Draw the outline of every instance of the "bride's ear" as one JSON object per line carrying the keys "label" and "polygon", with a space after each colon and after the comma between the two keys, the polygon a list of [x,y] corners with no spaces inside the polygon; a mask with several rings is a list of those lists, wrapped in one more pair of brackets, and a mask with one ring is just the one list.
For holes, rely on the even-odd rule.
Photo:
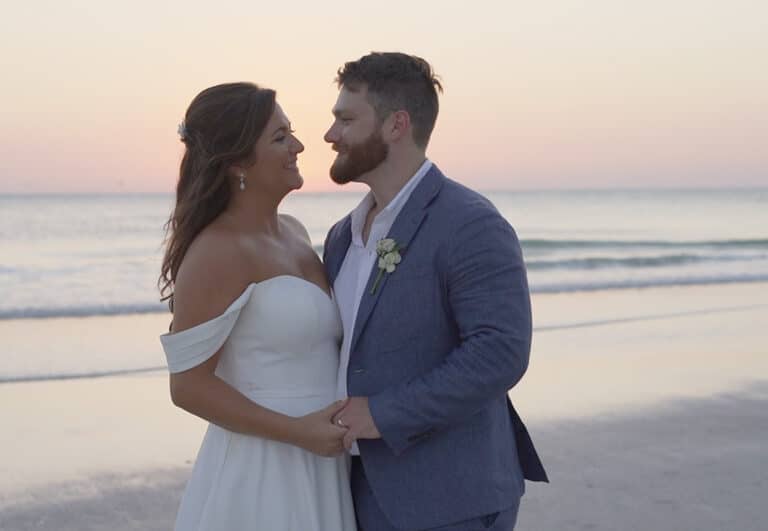
{"label": "bride's ear", "polygon": [[245,176],[246,170],[242,165],[238,164],[234,164],[229,166],[227,173],[230,177],[236,178],[240,178],[241,176]]}

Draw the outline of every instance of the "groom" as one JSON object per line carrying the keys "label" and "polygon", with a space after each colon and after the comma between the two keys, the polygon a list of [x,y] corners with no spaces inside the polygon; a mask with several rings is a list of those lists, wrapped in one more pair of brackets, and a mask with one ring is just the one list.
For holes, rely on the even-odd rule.
{"label": "groom", "polygon": [[331,229],[325,243],[324,260],[340,309],[344,332],[339,373],[339,397],[352,397],[333,421],[348,428],[345,444],[352,453],[352,488],[360,531],[448,529],[452,531],[513,530],[525,480],[548,481],[527,431],[506,395],[527,370],[531,338],[531,318],[529,294],[521,250],[514,231],[486,198],[445,177],[424,155],[438,112],[437,89],[443,91],[429,64],[420,58],[399,53],[373,53],[345,65],[338,73],[339,96],[333,109],[335,120],[324,137],[338,154],[329,173],[336,183],[364,182],[371,190],[358,207]]}

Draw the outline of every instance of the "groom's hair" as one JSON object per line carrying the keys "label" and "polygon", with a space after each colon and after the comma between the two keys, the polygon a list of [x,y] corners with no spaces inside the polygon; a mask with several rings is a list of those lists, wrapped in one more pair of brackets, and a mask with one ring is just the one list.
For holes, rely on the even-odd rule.
{"label": "groom's hair", "polygon": [[402,110],[407,111],[411,119],[414,142],[422,148],[426,148],[436,121],[439,107],[437,91],[442,92],[442,85],[428,62],[417,56],[393,52],[373,52],[355,61],[348,62],[338,70],[336,81],[339,87],[354,92],[367,88],[367,97],[370,104],[374,107],[378,120],[382,121],[392,112]]}

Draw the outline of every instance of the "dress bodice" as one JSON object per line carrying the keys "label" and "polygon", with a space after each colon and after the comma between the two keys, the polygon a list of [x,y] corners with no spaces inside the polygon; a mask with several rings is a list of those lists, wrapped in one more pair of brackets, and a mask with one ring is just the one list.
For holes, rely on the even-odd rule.
{"label": "dress bodice", "polygon": [[296,396],[336,388],[338,354],[342,331],[338,310],[334,301],[318,286],[297,276],[281,275],[248,286],[242,294],[219,316],[186,330],[161,336],[170,372],[181,372],[200,364],[222,349],[215,373],[235,388],[247,394]]}

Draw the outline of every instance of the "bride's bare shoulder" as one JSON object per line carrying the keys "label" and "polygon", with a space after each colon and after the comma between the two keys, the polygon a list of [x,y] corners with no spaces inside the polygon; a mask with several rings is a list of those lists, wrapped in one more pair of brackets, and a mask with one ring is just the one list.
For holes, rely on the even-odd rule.
{"label": "bride's bare shoulder", "polygon": [[280,214],[280,219],[286,227],[298,236],[307,241],[307,243],[311,244],[311,239],[307,230],[303,224],[296,218],[290,215],[286,214]]}
{"label": "bride's bare shoulder", "polygon": [[240,295],[247,285],[247,275],[242,274],[243,260],[236,236],[227,230],[212,224],[204,229],[193,241],[187,250],[177,273],[174,285],[174,329],[178,331],[209,320],[220,314]]}

